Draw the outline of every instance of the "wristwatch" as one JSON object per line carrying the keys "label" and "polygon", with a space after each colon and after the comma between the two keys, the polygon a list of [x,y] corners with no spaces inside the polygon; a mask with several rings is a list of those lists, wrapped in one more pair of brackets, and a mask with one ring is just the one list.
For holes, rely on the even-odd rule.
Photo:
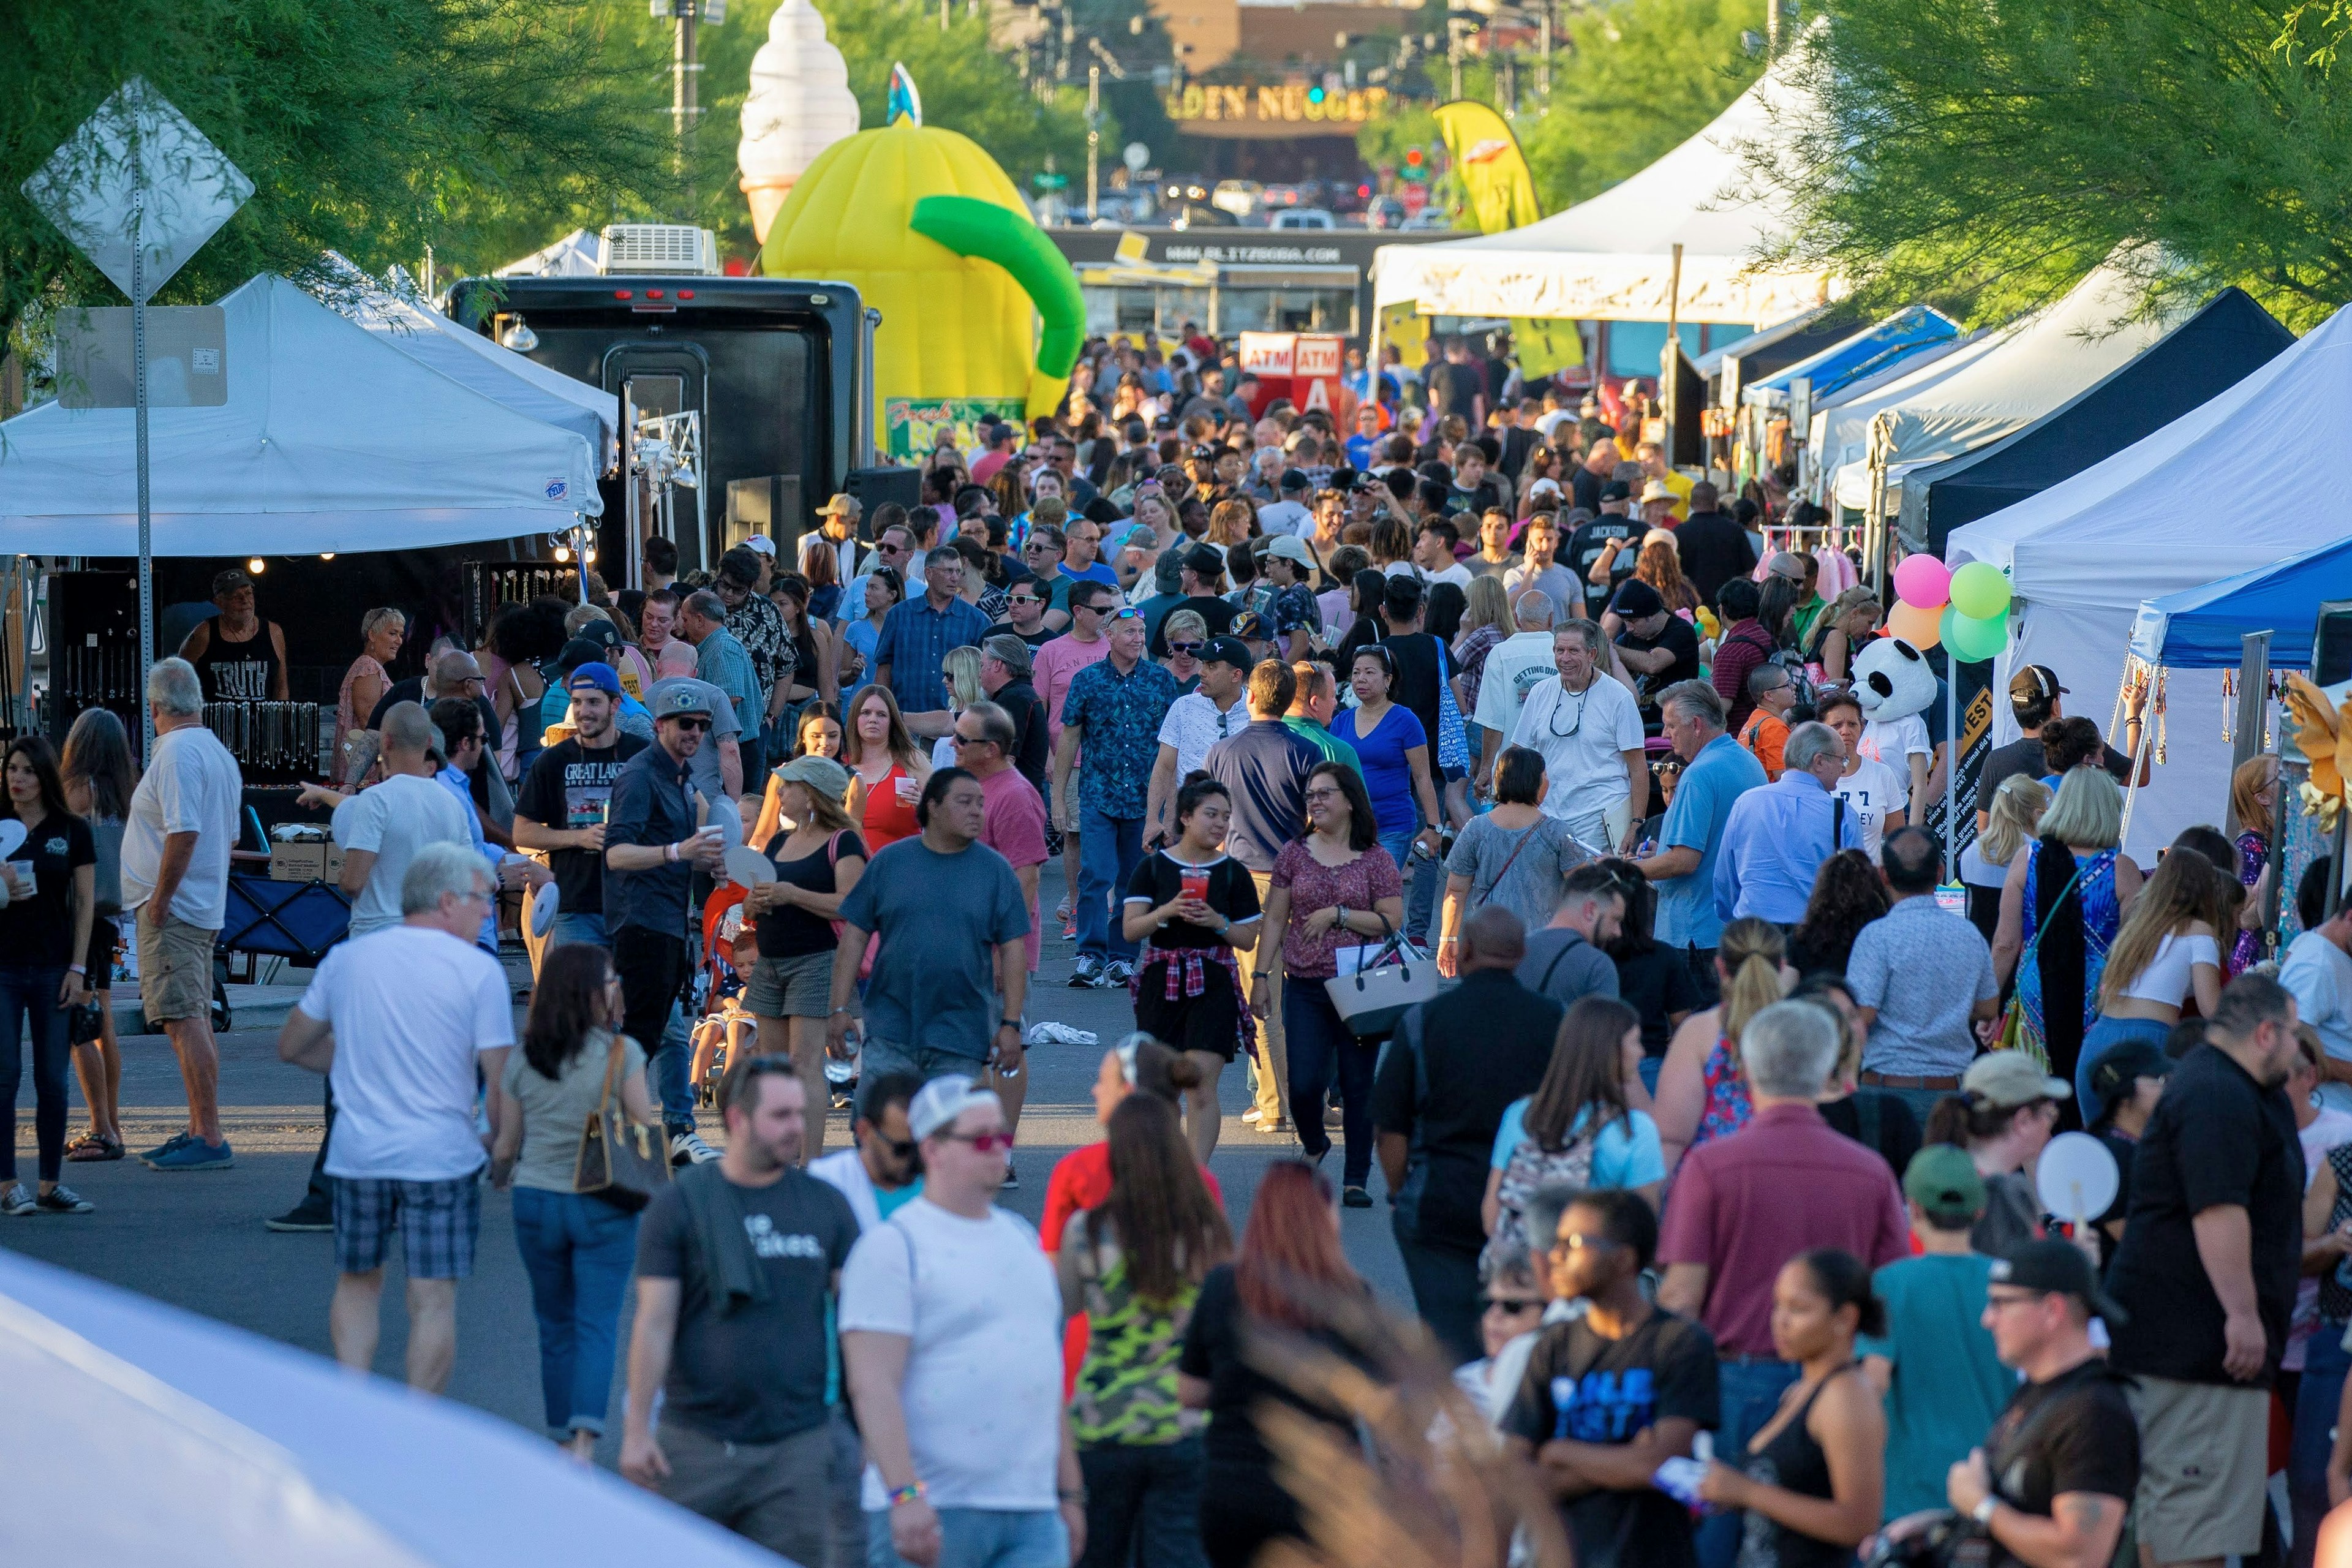
{"label": "wristwatch", "polygon": [[2000,1505],[2000,1499],[1989,1492],[1970,1512],[1971,1519],[1979,1526],[1989,1529],[1995,1512]]}
{"label": "wristwatch", "polygon": [[1021,1021],[1017,1018],[1000,1018],[1000,1028],[1012,1028],[1018,1033],[1023,1027]]}

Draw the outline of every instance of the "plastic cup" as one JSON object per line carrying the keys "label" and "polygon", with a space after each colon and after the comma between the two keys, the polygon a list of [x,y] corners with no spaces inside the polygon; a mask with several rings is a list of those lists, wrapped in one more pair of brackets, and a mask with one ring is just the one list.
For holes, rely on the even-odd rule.
{"label": "plastic cup", "polygon": [[1180,885],[1182,898],[1194,900],[1204,900],[1208,890],[1208,876],[1205,870],[1187,870],[1181,875]]}
{"label": "plastic cup", "polygon": [[901,774],[894,781],[897,798],[901,804],[911,805],[918,800],[920,791],[919,782],[911,776]]}

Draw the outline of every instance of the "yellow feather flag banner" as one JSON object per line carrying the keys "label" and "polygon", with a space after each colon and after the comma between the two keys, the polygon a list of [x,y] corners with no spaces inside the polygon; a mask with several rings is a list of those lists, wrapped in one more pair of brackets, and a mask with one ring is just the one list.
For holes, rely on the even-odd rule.
{"label": "yellow feather flag banner", "polygon": [[1491,234],[1534,223],[1542,216],[1528,166],[1508,122],[1490,105],[1471,100],[1456,100],[1442,105],[1434,111],[1454,172],[1462,181],[1480,231]]}
{"label": "yellow feather flag banner", "polygon": [[1515,355],[1524,376],[1530,379],[1580,367],[1586,363],[1582,337],[1577,321],[1567,319],[1514,319],[1511,323]]}

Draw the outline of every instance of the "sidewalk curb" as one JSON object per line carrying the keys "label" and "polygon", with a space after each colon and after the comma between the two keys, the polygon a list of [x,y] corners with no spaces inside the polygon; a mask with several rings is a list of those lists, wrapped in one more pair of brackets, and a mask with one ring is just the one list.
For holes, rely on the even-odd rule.
{"label": "sidewalk curb", "polygon": [[[302,993],[300,987],[230,985],[227,991],[232,1025],[236,1030],[278,1029]],[[118,999],[112,1005],[114,1027],[120,1038],[162,1037],[163,1030],[150,1026],[135,987],[130,987],[128,1000]]]}

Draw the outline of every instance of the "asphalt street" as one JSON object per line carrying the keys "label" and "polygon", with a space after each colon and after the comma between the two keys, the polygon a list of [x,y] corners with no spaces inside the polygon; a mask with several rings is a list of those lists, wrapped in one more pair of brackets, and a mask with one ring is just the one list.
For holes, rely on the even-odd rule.
{"label": "asphalt street", "polygon": [[[92,1215],[0,1220],[0,1245],[270,1338],[328,1355],[327,1310],[333,1281],[330,1236],[270,1234],[262,1223],[299,1199],[322,1124],[320,1078],[277,1060],[275,1025],[222,1037],[222,1113],[237,1163],[228,1171],[164,1176],[133,1161],[67,1165],[65,1179],[98,1206]],[[1075,943],[1062,942],[1051,911],[1062,887],[1058,865],[1047,868],[1041,892],[1047,929],[1032,1022],[1049,1019],[1097,1034],[1097,1047],[1039,1046],[1029,1056],[1034,1080],[1013,1160],[1021,1185],[1003,1195],[1003,1205],[1036,1222],[1053,1164],[1068,1150],[1100,1138],[1088,1092],[1105,1048],[1133,1025],[1126,993],[1068,987]],[[509,1196],[486,1190],[475,1274],[459,1290],[459,1348],[449,1395],[535,1429],[542,1425],[534,1318],[512,1231]],[[164,1037],[127,1037],[121,1096],[127,1139],[134,1152],[159,1143],[184,1124],[184,1100],[176,1062]],[[1248,1106],[1244,1069],[1237,1063],[1221,1080],[1225,1125],[1213,1164],[1238,1237],[1258,1179],[1270,1163],[1298,1149],[1291,1136],[1261,1136],[1238,1117]],[[1373,1208],[1341,1211],[1349,1258],[1387,1300],[1409,1311],[1410,1300],[1376,1169]],[[388,1285],[377,1372],[399,1377],[406,1328],[396,1281]],[[33,1173],[32,1093],[28,1082],[18,1095],[17,1158],[21,1173]],[[616,1456],[621,1374],[618,1370],[604,1463]],[[849,1137],[845,1117],[833,1115],[826,1146],[839,1148]],[[77,1086],[73,1131],[87,1127]],[[717,1142],[719,1129],[706,1111],[703,1131]],[[1336,1182],[1338,1149],[1327,1163]]]}

